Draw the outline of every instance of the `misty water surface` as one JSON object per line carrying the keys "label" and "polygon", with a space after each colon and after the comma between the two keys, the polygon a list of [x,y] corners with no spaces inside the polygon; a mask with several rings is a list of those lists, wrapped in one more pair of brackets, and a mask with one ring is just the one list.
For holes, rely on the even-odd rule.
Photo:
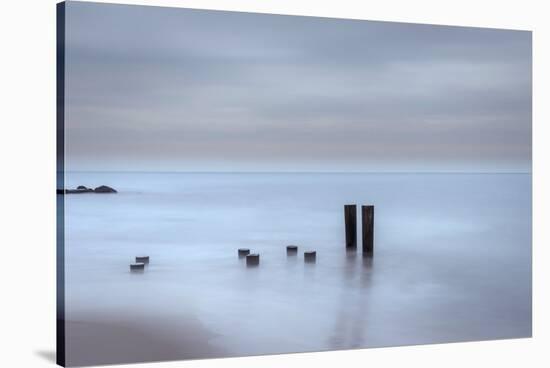
{"label": "misty water surface", "polygon": [[[531,175],[523,174],[223,174],[161,173],[89,173],[67,173],[67,187],[109,185],[120,191],[117,195],[83,194],[66,196],[66,320],[109,323],[120,318],[155,336],[168,336],[177,349],[180,340],[195,333],[179,325],[191,319],[205,331],[203,342],[218,350],[190,355],[183,352],[179,358],[242,355],[524,337],[531,336]],[[375,256],[371,261],[358,254],[345,253],[344,242],[343,204],[375,204]],[[261,267],[248,269],[236,253],[241,246],[261,254]],[[143,274],[130,274],[128,264],[139,254],[150,255],[151,263]],[[317,250],[317,264],[303,264],[303,250]],[[299,244],[299,256],[289,259],[284,251],[287,244]]]}

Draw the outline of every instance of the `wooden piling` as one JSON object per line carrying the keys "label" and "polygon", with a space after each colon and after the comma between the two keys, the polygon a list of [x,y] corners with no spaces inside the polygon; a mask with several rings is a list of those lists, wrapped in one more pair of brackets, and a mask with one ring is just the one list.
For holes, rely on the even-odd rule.
{"label": "wooden piling", "polygon": [[260,258],[259,254],[250,254],[246,256],[246,265],[249,266],[258,266],[259,264]]}
{"label": "wooden piling", "polygon": [[362,245],[363,255],[372,257],[374,248],[374,205],[363,205],[362,208]]}
{"label": "wooden piling", "polygon": [[288,256],[292,256],[297,255],[298,250],[298,246],[294,245],[288,245],[286,248],[287,257]]}
{"label": "wooden piling", "polygon": [[344,205],[345,221],[345,226],[346,248],[348,250],[356,250],[357,246],[357,226],[356,209],[356,205]]}
{"label": "wooden piling", "polygon": [[136,256],[135,258],[135,262],[137,263],[141,263],[148,264],[149,262],[149,256]]}
{"label": "wooden piling", "polygon": [[143,263],[134,263],[130,264],[130,270],[133,271],[143,271],[145,267],[145,264]]}
{"label": "wooden piling", "polygon": [[316,261],[316,251],[306,251],[308,252],[304,252],[304,261],[307,263],[315,263]]}
{"label": "wooden piling", "polygon": [[243,248],[239,248],[241,249],[238,249],[238,255],[239,259],[241,259],[245,257],[250,254],[250,249]]}

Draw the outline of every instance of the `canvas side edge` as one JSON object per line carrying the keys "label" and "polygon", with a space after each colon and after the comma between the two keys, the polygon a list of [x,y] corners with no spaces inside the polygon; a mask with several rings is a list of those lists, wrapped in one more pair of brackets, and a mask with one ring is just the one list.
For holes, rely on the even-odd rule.
{"label": "canvas side edge", "polygon": [[65,2],[56,4],[56,190],[56,305],[56,363],[61,366],[65,366],[66,362],[66,357],[65,344],[66,340],[65,331],[65,275],[64,268],[65,264],[64,255],[65,236],[64,231],[65,218],[64,213],[64,175],[65,171],[64,162],[65,151],[64,147],[65,141],[64,123],[65,115],[65,25]]}

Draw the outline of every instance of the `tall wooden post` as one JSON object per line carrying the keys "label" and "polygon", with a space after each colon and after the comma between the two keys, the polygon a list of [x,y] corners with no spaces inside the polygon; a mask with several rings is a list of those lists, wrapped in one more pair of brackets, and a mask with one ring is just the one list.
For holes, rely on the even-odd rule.
{"label": "tall wooden post", "polygon": [[344,205],[345,219],[345,226],[346,246],[346,250],[356,250],[357,246],[357,226],[356,209],[356,205]]}
{"label": "tall wooden post", "polygon": [[363,205],[362,208],[362,245],[363,255],[372,257],[374,248],[374,205]]}

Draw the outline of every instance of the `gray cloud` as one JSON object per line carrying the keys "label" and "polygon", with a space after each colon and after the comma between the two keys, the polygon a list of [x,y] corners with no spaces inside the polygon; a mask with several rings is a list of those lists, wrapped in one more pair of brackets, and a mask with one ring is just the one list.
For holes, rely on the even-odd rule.
{"label": "gray cloud", "polygon": [[229,170],[459,170],[531,170],[531,32],[331,19],[70,2],[67,7],[67,66],[66,147],[68,168],[74,170]]}

